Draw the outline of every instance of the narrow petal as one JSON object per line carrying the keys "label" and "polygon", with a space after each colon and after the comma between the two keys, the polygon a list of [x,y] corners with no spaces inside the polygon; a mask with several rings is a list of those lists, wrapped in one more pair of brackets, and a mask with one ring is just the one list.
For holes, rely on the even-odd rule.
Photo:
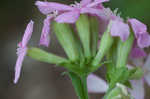
{"label": "narrow petal", "polygon": [[150,70],[148,73],[144,75],[144,78],[148,85],[150,86]]}
{"label": "narrow petal", "polygon": [[129,90],[132,96],[136,99],[144,99],[144,84],[143,80],[132,80],[131,82],[133,89]]}
{"label": "narrow petal", "polygon": [[53,2],[46,2],[38,1],[34,4],[37,6],[41,12],[42,13],[46,15],[56,10],[59,11],[68,11],[73,10],[73,7],[66,5]]}
{"label": "narrow petal", "polygon": [[84,14],[82,13],[94,14],[99,15],[101,13],[99,9],[87,7],[85,7],[81,9],[81,13]]}
{"label": "narrow petal", "polygon": [[77,20],[80,14],[79,11],[73,11],[69,12],[66,12],[56,17],[55,20],[56,21],[59,23],[75,23]]}
{"label": "narrow petal", "polygon": [[147,29],[146,25],[136,19],[132,18],[134,19],[129,19],[128,21],[131,25],[136,37],[139,37],[139,35],[144,33],[148,30]]}
{"label": "narrow petal", "polygon": [[145,80],[150,87],[150,53],[147,58],[143,67],[144,71],[145,71],[145,75],[144,76]]}
{"label": "narrow petal", "polygon": [[136,47],[135,47],[133,48],[132,48],[130,56],[132,57],[130,58],[142,58],[146,56],[146,54],[144,50],[140,48]]}
{"label": "narrow petal", "polygon": [[24,35],[22,39],[21,46],[24,47],[26,46],[31,37],[33,30],[34,21],[33,23],[32,19],[27,26],[27,27],[25,31]]}
{"label": "narrow petal", "polygon": [[17,83],[20,76],[22,64],[25,56],[26,56],[27,50],[27,48],[20,49],[21,52],[19,54],[16,62],[15,69],[15,76],[14,83],[16,84]]}
{"label": "narrow petal", "polygon": [[150,35],[147,33],[143,33],[145,34],[141,34],[137,39],[137,43],[140,48],[142,48],[149,47],[150,45]]}
{"label": "narrow petal", "polygon": [[50,16],[48,15],[44,21],[44,26],[43,24],[42,32],[40,40],[40,45],[44,45],[44,46],[48,47],[48,46],[50,42],[50,37],[49,39],[50,31],[50,27],[51,21],[53,17],[54,16]]}
{"label": "narrow petal", "polygon": [[150,71],[150,53],[147,57],[147,58],[143,67],[145,69],[146,69]]}
{"label": "narrow petal", "polygon": [[84,6],[92,2],[92,0],[81,0],[80,4],[83,6]]}
{"label": "narrow petal", "polygon": [[108,87],[107,83],[105,81],[93,74],[90,74],[87,79],[87,82],[88,92],[93,93],[103,93],[107,91]]}
{"label": "narrow petal", "polygon": [[113,20],[110,22],[111,26],[110,32],[112,36],[119,36],[123,42],[124,41],[127,40],[130,33],[129,28],[129,26],[121,21],[117,20]]}

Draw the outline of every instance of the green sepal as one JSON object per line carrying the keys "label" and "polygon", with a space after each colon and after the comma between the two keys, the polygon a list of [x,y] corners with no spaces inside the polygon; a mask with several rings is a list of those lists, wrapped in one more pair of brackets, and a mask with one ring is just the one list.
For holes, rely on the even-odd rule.
{"label": "green sepal", "polygon": [[142,68],[141,67],[137,67],[135,68],[130,70],[131,74],[132,75],[128,78],[132,80],[136,80],[141,79],[144,74],[144,72]]}
{"label": "green sepal", "polygon": [[79,53],[78,46],[76,42],[76,39],[73,33],[71,26],[69,24],[61,23],[53,22],[52,26],[53,25],[54,34],[55,33],[58,40],[61,45],[64,49],[67,55],[71,61],[75,61],[79,60]]}
{"label": "green sepal", "polygon": [[87,76],[85,76],[81,77],[72,72],[70,72],[68,73],[74,87],[76,93],[79,98],[80,99],[88,99],[88,94],[86,80]]}
{"label": "green sepal", "polygon": [[48,63],[53,64],[60,64],[68,62],[68,60],[59,56],[55,55],[51,53],[49,53],[43,50],[38,48],[32,47],[33,48],[29,48],[27,52],[27,56],[28,56],[34,59],[39,61]]}
{"label": "green sepal", "polygon": [[127,61],[129,53],[130,53],[133,43],[134,39],[134,37],[133,33],[130,33],[130,35],[126,41],[124,42],[120,40],[119,40],[118,44],[117,53],[117,58],[116,67],[119,67],[126,66]]}
{"label": "green sepal", "polygon": [[83,46],[84,52],[85,57],[88,59],[92,58],[91,57],[90,42],[90,23],[87,15],[80,15],[80,16],[76,23],[76,27],[78,34]]}
{"label": "green sepal", "polygon": [[113,39],[113,38],[110,34],[110,30],[109,27],[106,31],[106,33],[105,31],[102,37],[100,42],[100,46],[98,50],[98,53],[97,53],[95,58],[93,59],[92,66],[96,66],[94,67],[96,68],[100,67],[98,65],[103,58],[105,54],[106,55],[109,50],[110,49],[112,45],[114,40]]}
{"label": "green sepal", "polygon": [[92,55],[94,58],[97,52],[97,49],[99,48],[97,48],[99,36],[99,19],[98,21],[97,17],[91,16],[90,19],[90,24],[91,38],[91,45]]}
{"label": "green sepal", "polygon": [[106,79],[109,79],[109,88],[110,90],[115,87],[116,83],[120,83],[125,84],[128,80],[131,74],[130,74],[129,70],[125,67],[115,68],[116,67],[112,68],[113,69],[109,71],[107,75],[108,78]]}

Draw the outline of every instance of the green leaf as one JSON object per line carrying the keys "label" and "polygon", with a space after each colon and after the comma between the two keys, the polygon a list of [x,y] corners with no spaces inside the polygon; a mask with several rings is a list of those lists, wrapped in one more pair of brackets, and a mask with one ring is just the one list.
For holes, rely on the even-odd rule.
{"label": "green leaf", "polygon": [[45,51],[38,48],[29,48],[27,52],[27,55],[32,58],[39,61],[53,64],[59,64],[63,63],[68,62],[68,60],[59,56],[55,55],[51,53],[49,53]]}
{"label": "green leaf", "polygon": [[69,24],[61,23],[53,22],[52,26],[53,25],[54,34],[55,33],[58,40],[61,45],[64,49],[67,55],[71,61],[75,61],[79,60],[79,55],[80,57],[79,53],[80,53],[78,49],[77,42],[76,44],[76,39],[72,31],[72,29],[70,25]]}

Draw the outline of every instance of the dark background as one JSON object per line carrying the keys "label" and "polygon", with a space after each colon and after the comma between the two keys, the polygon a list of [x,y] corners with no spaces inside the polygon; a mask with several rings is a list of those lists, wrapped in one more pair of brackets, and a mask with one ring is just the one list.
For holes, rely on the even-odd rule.
{"label": "dark background", "polygon": [[[38,10],[34,4],[36,0],[0,0],[0,99],[77,99],[77,98],[74,91],[70,81],[67,76],[63,76],[61,75],[64,70],[63,68],[58,68],[53,65],[48,64],[35,61],[27,57],[26,57],[24,62],[20,79],[17,85],[13,84],[14,72],[14,66],[17,58],[16,53],[17,44],[21,39],[24,32],[25,27],[26,29],[26,25],[32,18],[34,22],[35,20],[35,26],[34,31],[30,45],[37,45],[38,42],[40,38],[40,33],[42,26],[42,22],[44,18],[44,17]],[[106,6],[110,5],[112,9],[117,8],[119,8],[119,11],[122,12],[121,16],[126,17],[135,17],[140,20],[142,21],[150,27],[150,0],[111,0],[111,2],[106,4]],[[50,48],[45,48],[46,50],[54,53],[61,56],[65,56],[63,50],[55,39],[55,38],[56,37],[52,36],[51,44]],[[91,99],[100,99],[101,94],[91,94]],[[61,2],[69,4],[74,2],[72,1],[74,0],[60,0],[57,2]],[[147,89],[147,93],[150,92],[150,88],[149,88],[145,85]],[[150,99],[150,98],[147,94],[145,99]],[[97,72],[101,75],[103,73]]]}

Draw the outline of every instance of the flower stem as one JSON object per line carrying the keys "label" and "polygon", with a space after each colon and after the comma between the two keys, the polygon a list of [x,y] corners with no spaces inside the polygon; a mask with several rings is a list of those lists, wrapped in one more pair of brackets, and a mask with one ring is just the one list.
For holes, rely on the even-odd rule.
{"label": "flower stem", "polygon": [[79,76],[72,72],[69,72],[69,77],[71,78],[72,82],[73,85],[76,93],[79,98],[80,99],[88,99],[88,95],[87,86],[87,79],[86,81],[87,77],[88,76]]}

